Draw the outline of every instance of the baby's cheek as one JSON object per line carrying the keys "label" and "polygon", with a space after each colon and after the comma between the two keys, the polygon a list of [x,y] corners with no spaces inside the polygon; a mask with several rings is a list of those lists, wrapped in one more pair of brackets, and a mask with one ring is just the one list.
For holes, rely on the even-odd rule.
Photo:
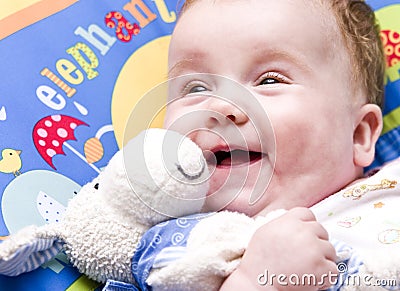
{"label": "baby's cheek", "polygon": [[169,108],[168,106],[167,108],[164,120],[164,126],[165,128],[169,128],[171,125],[174,119],[174,112],[175,112],[174,110]]}
{"label": "baby's cheek", "polygon": [[318,133],[313,126],[310,126],[300,121],[289,126],[283,127],[279,130],[275,130],[276,142],[276,170],[287,173],[294,172],[302,172],[310,167],[314,168],[316,160],[318,160],[321,148],[321,140]]}
{"label": "baby's cheek", "polygon": [[173,102],[167,106],[166,112],[164,120],[164,128],[165,128],[179,132],[184,135],[190,132],[191,130],[201,128],[202,126],[202,118],[201,114],[198,114],[198,110],[193,106],[186,106],[179,101],[175,101],[177,102]]}

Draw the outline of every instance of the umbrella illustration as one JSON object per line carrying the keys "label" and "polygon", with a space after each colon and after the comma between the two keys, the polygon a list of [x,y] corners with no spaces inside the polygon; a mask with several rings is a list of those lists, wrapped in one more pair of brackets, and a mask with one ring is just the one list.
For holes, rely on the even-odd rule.
{"label": "umbrella illustration", "polygon": [[114,131],[113,130],[113,126],[111,125],[105,125],[98,130],[95,136],[91,138],[86,141],[84,147],[84,151],[86,159],[89,163],[93,163],[98,161],[103,157],[104,153],[104,149],[100,139],[105,133]]}
{"label": "umbrella illustration", "polygon": [[96,172],[100,173],[100,170],[92,164],[87,162],[86,158],[81,154],[66,141],[71,140],[75,140],[74,131],[80,125],[87,125],[86,123],[70,116],[64,115],[51,115],[43,118],[37,122],[33,130],[33,140],[36,148],[41,156],[52,168],[56,170],[55,166],[53,164],[52,158],[57,154],[65,154],[63,150],[63,145],[65,146],[76,155],[95,170]]}
{"label": "umbrella illustration", "polygon": [[101,142],[97,137],[95,137],[88,139],[85,143],[84,148],[84,152],[86,159],[89,163],[94,163],[98,161],[102,158],[104,154],[104,150],[103,146]]}

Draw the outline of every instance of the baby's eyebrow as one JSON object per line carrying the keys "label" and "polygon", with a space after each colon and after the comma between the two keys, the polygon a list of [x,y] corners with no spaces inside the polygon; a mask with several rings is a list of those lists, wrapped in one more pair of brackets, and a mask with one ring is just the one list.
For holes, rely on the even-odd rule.
{"label": "baby's eyebrow", "polygon": [[176,77],[180,75],[179,72],[184,71],[184,70],[194,66],[196,62],[194,58],[186,58],[188,59],[183,59],[174,64],[169,70],[168,73],[168,77],[171,78]]}
{"label": "baby's eyebrow", "polygon": [[[257,64],[282,60],[293,64],[303,71],[309,73],[313,71],[312,69],[301,55],[297,55],[296,53],[284,51],[284,50],[266,47],[255,51],[253,55],[253,59],[251,65],[250,63],[250,68]],[[168,78],[173,78],[182,75],[182,72],[190,73],[190,68],[203,69],[201,72],[206,72],[201,61],[204,54],[199,53],[194,56],[192,56],[182,59],[177,62],[169,69],[168,74]]]}
{"label": "baby's eyebrow", "polygon": [[258,51],[258,57],[255,57],[255,62],[258,63],[265,61],[280,60],[286,61],[293,64],[302,70],[306,72],[311,72],[312,70],[311,68],[305,60],[299,55],[294,54],[283,50],[267,48],[267,49]]}

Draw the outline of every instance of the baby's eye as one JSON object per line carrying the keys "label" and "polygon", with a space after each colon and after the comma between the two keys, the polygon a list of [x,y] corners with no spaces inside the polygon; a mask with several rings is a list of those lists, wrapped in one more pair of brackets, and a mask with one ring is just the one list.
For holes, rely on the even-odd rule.
{"label": "baby's eye", "polygon": [[207,91],[207,88],[203,87],[205,86],[198,85],[196,86],[191,87],[188,91],[188,93],[198,93],[200,92]]}
{"label": "baby's eye", "polygon": [[186,85],[183,90],[183,96],[190,94],[194,94],[203,92],[207,91],[211,91],[210,90],[207,85],[202,83],[203,82],[196,81],[195,82],[191,82]]}
{"label": "baby's eye", "polygon": [[257,85],[271,85],[281,83],[289,83],[289,79],[282,75],[282,74],[275,72],[269,72],[261,76],[257,82]]}
{"label": "baby's eye", "polygon": [[281,81],[274,78],[266,78],[264,79],[260,82],[260,85],[268,85],[278,83]]}

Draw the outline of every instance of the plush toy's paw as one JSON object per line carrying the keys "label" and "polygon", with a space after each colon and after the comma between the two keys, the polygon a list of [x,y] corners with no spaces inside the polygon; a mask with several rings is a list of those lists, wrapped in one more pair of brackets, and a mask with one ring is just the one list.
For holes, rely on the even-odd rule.
{"label": "plush toy's paw", "polygon": [[11,236],[6,240],[0,244],[0,274],[11,276],[16,276],[22,273],[31,271],[37,268],[42,264],[49,261],[57,255],[64,245],[57,237],[50,234],[47,236],[43,235],[46,234],[41,227],[30,226],[23,229],[19,232]]}
{"label": "plush toy's paw", "polygon": [[266,217],[261,216],[255,219],[249,217],[240,213],[225,211],[220,212],[210,215],[199,222],[190,233],[185,250],[179,259],[173,261],[166,266],[159,268],[153,268],[146,282],[156,291],[199,290],[218,290],[226,277],[230,275],[237,267],[253,234],[260,226],[281,215],[286,211],[283,210],[276,210]]}
{"label": "plush toy's paw", "polygon": [[155,290],[159,291],[194,290],[204,290],[215,291],[219,289],[225,277],[234,271],[239,263],[256,225],[254,220],[246,215],[237,213],[224,211],[210,215],[199,222],[190,233],[187,243],[186,250],[179,259],[172,261],[168,265],[161,268],[153,268],[146,282]]}

